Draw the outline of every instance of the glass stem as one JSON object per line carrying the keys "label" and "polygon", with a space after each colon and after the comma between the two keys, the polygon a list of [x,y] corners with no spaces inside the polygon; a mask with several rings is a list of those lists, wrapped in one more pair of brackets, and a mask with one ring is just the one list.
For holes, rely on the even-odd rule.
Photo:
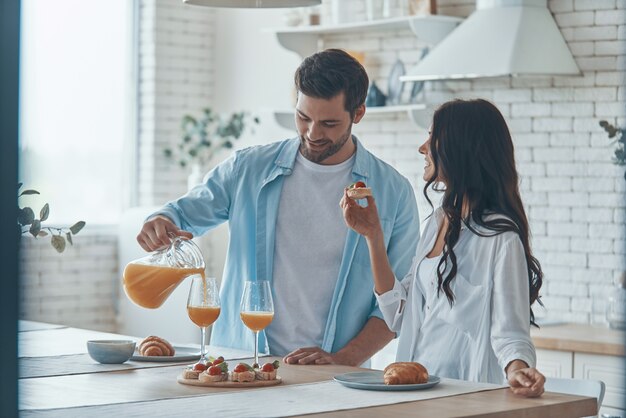
{"label": "glass stem", "polygon": [[255,345],[254,349],[255,357],[255,364],[259,365],[258,364],[258,331],[255,331],[255,337],[254,341]]}
{"label": "glass stem", "polygon": [[201,327],[201,357],[200,362],[201,362],[206,364],[208,360],[207,361],[206,354],[207,354],[205,345],[206,337],[206,327]]}

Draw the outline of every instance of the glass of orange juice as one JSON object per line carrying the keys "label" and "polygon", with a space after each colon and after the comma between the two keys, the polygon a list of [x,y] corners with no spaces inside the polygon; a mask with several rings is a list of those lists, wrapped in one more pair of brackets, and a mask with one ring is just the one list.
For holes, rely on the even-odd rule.
{"label": "glass of orange juice", "polygon": [[205,343],[206,339],[206,329],[216,321],[219,316],[221,311],[219,293],[216,279],[213,277],[205,277],[203,273],[202,275],[193,275],[187,303],[187,309],[188,315],[192,322],[201,328],[201,357],[199,362],[206,364],[208,361]]}
{"label": "glass of orange juice", "polygon": [[253,331],[255,336],[254,357],[255,367],[258,367],[258,333],[265,328],[272,322],[274,314],[274,308],[270,285],[267,280],[257,280],[255,281],[246,281],[241,301],[240,316],[244,324]]}

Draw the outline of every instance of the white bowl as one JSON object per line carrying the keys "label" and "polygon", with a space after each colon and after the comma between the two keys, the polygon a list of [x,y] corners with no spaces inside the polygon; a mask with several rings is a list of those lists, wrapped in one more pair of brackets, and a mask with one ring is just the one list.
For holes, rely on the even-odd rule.
{"label": "white bowl", "polygon": [[126,340],[91,340],[86,342],[89,355],[96,361],[103,364],[120,364],[126,362],[134,353],[136,345],[136,341]]}

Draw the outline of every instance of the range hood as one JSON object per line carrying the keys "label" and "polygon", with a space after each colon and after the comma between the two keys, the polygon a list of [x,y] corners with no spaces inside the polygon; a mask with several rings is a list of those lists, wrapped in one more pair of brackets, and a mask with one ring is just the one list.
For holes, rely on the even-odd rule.
{"label": "range hood", "polygon": [[475,11],[447,37],[432,49],[430,53],[412,69],[408,75],[401,77],[402,81],[465,79],[471,78],[528,75],[580,75],[581,73],[547,6],[547,0],[477,0]]}

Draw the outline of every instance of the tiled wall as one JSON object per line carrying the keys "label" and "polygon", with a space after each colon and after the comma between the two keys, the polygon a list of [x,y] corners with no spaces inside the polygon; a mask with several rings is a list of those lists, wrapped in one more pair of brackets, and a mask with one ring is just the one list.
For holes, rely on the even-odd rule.
{"label": "tiled wall", "polygon": [[[606,293],[625,268],[626,240],[626,214],[624,169],[611,164],[612,149],[605,134],[598,126],[599,119],[608,119],[625,127],[626,22],[626,0],[550,0],[549,5],[584,75],[580,77],[509,78],[430,84],[429,91],[450,88],[455,95],[463,97],[483,97],[494,101],[507,118],[513,132],[524,200],[531,222],[534,249],[544,268],[546,280],[542,293],[548,312],[538,310],[537,315],[585,323],[601,321]],[[214,63],[211,57],[213,12],[208,9],[183,7],[182,3],[162,0],[142,0],[140,41],[139,204],[159,204],[185,191],[185,173],[164,161],[161,150],[166,143],[178,140],[180,116],[211,103]],[[58,256],[45,240],[23,239],[22,317],[99,329],[115,329],[114,304],[111,298],[118,284],[116,238],[114,231],[96,236],[78,235],[74,246]],[[422,217],[430,213],[421,195],[423,162],[416,149],[427,133],[412,123],[403,113],[387,116],[369,114],[355,130],[369,149],[390,162],[414,183]],[[407,30],[383,35],[361,34],[325,38],[326,47],[336,46],[366,53],[365,64],[371,76],[385,92],[387,87],[386,79],[396,59],[401,59],[408,69],[417,62],[422,44]],[[474,0],[438,0],[440,14],[467,16],[474,10]],[[355,2],[354,10],[364,18],[363,0],[341,0]],[[324,0],[322,21],[328,22],[329,2]]]}

